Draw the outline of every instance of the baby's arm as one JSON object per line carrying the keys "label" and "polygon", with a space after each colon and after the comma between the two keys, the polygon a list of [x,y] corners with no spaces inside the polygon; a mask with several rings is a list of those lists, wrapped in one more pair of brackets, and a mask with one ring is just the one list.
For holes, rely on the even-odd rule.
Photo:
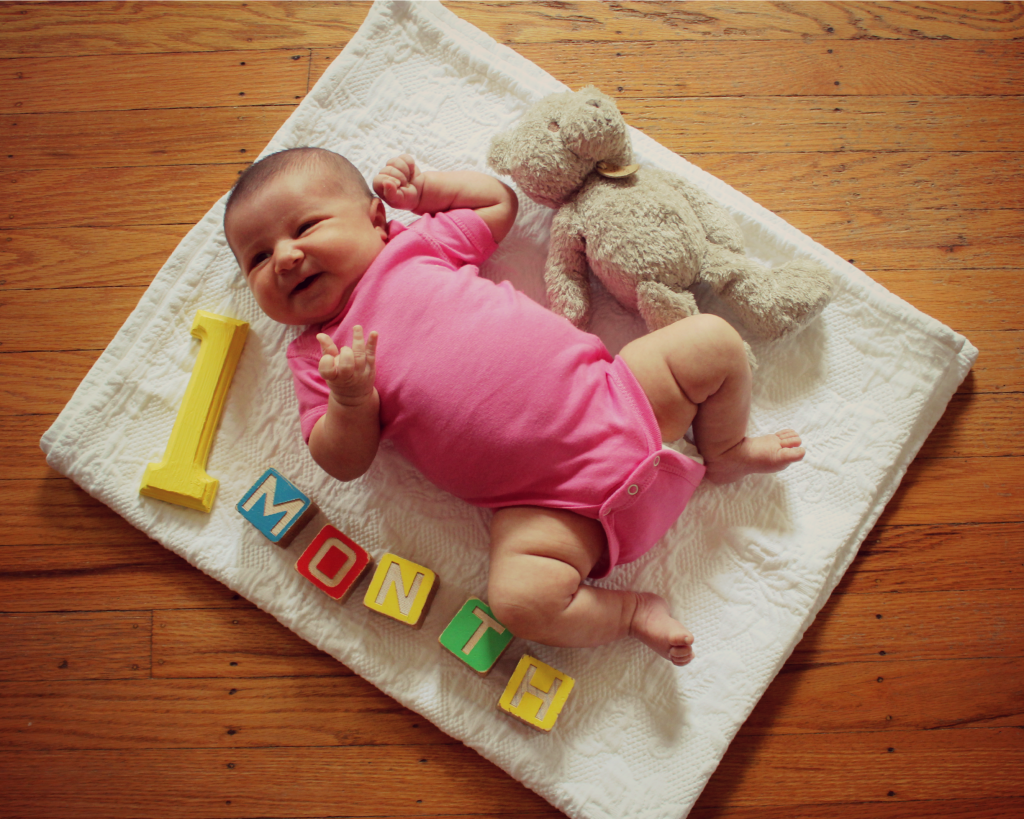
{"label": "baby's arm", "polygon": [[315,461],[329,474],[342,481],[354,480],[368,470],[376,454],[380,438],[379,397],[374,385],[377,334],[373,331],[365,344],[362,327],[357,325],[354,329],[352,347],[337,348],[330,336],[322,333],[317,336],[323,352],[319,365],[319,372],[330,388],[327,411],[315,424],[309,439],[310,452]]}
{"label": "baby's arm", "polygon": [[420,214],[431,214],[459,208],[473,208],[489,227],[495,242],[501,242],[514,223],[519,203],[514,192],[497,178],[475,171],[420,172],[412,156],[404,154],[389,161],[386,167],[375,177],[373,185],[375,193],[390,206]]}

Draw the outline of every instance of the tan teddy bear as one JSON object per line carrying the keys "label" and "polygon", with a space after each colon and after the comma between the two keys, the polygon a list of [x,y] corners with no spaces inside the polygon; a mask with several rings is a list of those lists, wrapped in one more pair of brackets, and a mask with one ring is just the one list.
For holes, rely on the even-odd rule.
{"label": "tan teddy bear", "polygon": [[554,94],[537,102],[512,129],[493,138],[488,161],[497,172],[511,176],[521,191],[537,202],[557,210],[552,223],[545,278],[551,308],[582,328],[588,327],[590,306],[587,266],[622,305],[639,313],[650,331],[699,312],[691,288],[702,281],[724,301],[753,337],[773,341],[807,324],[827,305],[832,291],[832,276],[821,264],[800,258],[772,270],[745,256],[739,227],[722,205],[687,180],[654,168],[634,166],[628,129],[613,100],[591,86],[578,91]]}

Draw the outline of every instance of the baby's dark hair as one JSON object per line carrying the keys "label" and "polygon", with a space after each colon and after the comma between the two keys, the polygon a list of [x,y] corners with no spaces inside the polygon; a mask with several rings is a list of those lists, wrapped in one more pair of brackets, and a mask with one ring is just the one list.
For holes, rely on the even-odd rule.
{"label": "baby's dark hair", "polygon": [[277,174],[297,168],[315,168],[336,181],[344,193],[364,198],[368,201],[373,198],[373,194],[362,175],[354,165],[342,155],[330,150],[316,147],[301,147],[281,151],[267,156],[251,165],[239,176],[231,190],[225,207],[225,220],[233,205],[256,192]]}

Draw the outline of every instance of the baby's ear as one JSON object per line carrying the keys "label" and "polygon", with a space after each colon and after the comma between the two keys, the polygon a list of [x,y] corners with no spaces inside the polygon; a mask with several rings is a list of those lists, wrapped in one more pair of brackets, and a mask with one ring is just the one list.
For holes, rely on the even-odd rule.
{"label": "baby's ear", "polygon": [[488,161],[491,167],[499,174],[508,175],[511,169],[508,164],[509,158],[509,150],[511,142],[511,133],[505,132],[496,135],[492,140],[488,157]]}
{"label": "baby's ear", "polygon": [[369,214],[373,227],[383,232],[384,239],[387,233],[387,222],[386,209],[383,201],[378,197],[374,196],[370,201]]}

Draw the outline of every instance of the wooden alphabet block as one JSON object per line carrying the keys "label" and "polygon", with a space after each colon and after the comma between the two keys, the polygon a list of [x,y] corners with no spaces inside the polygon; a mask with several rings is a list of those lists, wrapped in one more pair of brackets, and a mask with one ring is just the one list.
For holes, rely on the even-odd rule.
{"label": "wooden alphabet block", "polygon": [[296,564],[296,570],[330,597],[343,603],[371,562],[369,554],[357,544],[331,525],[326,525],[302,554]]}
{"label": "wooden alphabet block", "polygon": [[499,708],[516,718],[537,729],[546,732],[551,730],[575,684],[573,678],[528,655],[524,655],[520,660],[499,701]]}
{"label": "wooden alphabet block", "polygon": [[439,585],[437,575],[431,570],[399,556],[388,553],[381,558],[365,596],[364,603],[367,607],[416,628],[420,628]]}
{"label": "wooden alphabet block", "polygon": [[236,505],[237,510],[257,529],[272,542],[286,548],[303,527],[316,515],[318,508],[309,498],[275,469],[269,468]]}
{"label": "wooden alphabet block", "polygon": [[214,434],[221,415],[226,395],[245,342],[249,324],[245,322],[200,310],[196,315],[190,333],[201,340],[201,346],[162,459],[147,466],[140,488],[140,494],[206,512],[210,511],[220,482],[206,473],[205,469]]}
{"label": "wooden alphabet block", "polygon": [[479,599],[470,597],[439,637],[440,644],[482,676],[487,675],[513,638],[511,631],[496,619],[488,605]]}

